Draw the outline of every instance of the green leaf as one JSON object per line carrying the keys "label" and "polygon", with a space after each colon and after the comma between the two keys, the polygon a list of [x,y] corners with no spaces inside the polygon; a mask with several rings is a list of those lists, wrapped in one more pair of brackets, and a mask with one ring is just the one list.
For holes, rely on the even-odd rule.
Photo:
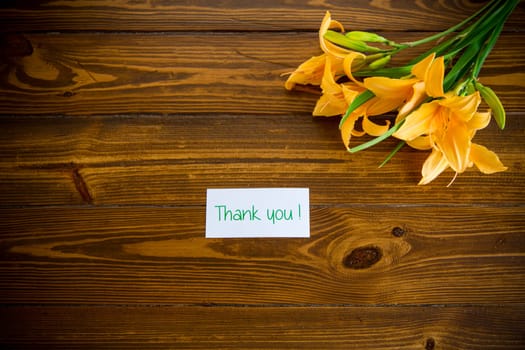
{"label": "green leaf", "polygon": [[370,69],[353,72],[354,77],[382,76],[383,77],[395,78],[397,79],[408,75],[411,73],[412,65],[408,65],[410,66],[396,67],[386,68],[382,68],[371,70]]}
{"label": "green leaf", "polygon": [[404,146],[406,142],[404,141],[400,141],[396,146],[389,154],[385,159],[379,166],[379,168],[381,168],[388,163],[399,150]]}
{"label": "green leaf", "polygon": [[395,125],[386,132],[383,134],[373,139],[358,146],[349,149],[347,150],[351,153],[355,153],[362,150],[369,148],[377,144],[391,136],[394,133],[403,125],[404,121],[404,120],[399,123]]}
{"label": "green leaf", "polygon": [[339,125],[339,128],[341,128],[345,121],[352,112],[356,110],[356,109],[376,95],[368,89],[357,96],[352,102],[348,108],[346,112],[342,118]]}
{"label": "green leaf", "polygon": [[464,76],[472,66],[474,64],[474,60],[478,53],[479,52],[480,44],[478,41],[474,41],[466,49],[450,71],[446,76],[443,83],[444,91],[449,91],[458,81],[464,77]]}

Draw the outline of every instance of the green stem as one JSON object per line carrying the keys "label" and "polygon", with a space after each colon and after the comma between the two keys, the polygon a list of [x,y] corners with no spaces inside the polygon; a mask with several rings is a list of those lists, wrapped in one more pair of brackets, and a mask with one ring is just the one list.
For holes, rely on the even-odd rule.
{"label": "green stem", "polygon": [[445,92],[449,90],[470,73],[470,77],[477,77],[482,65],[498,38],[504,23],[516,5],[516,1],[511,2],[507,2],[490,13],[485,14],[469,29],[469,33],[458,42],[451,48],[453,51],[446,54],[446,57],[452,60],[455,55],[462,51],[464,51],[445,78],[444,85]]}
{"label": "green stem", "polygon": [[493,16],[498,13],[502,9],[499,5],[500,0],[493,0],[486,5],[474,14],[457,25],[452,27],[445,31],[437,34],[433,36],[416,41],[417,44],[426,43],[432,41],[431,39],[436,40],[451,33],[456,30],[461,28],[469,23],[477,17],[481,15],[481,17],[475,22],[451,38],[445,41],[422,54],[411,61],[410,64],[414,64],[431,54],[435,52],[438,57],[448,51],[460,51],[459,46],[463,45],[464,48],[470,42],[472,34],[477,35],[476,27],[487,22],[490,26],[491,22],[486,20],[487,16]]}
{"label": "green stem", "polygon": [[[396,67],[373,70],[368,69],[354,72],[354,76],[358,77],[375,76],[381,76],[393,78],[400,78],[409,74],[413,65],[430,54],[435,52],[437,56],[445,56],[447,62],[452,62],[455,56],[470,46],[474,41],[484,42],[488,34],[496,31],[500,23],[504,22],[519,1],[515,0],[511,2],[500,0],[493,0],[467,19],[443,32],[437,34],[420,40],[405,44],[404,46],[393,49],[388,54],[393,55],[407,48],[415,46],[435,40],[451,33],[456,30],[464,27],[478,17],[478,19],[453,37],[443,42],[412,60],[406,65],[402,67]],[[469,52],[470,60],[463,59],[464,63],[469,67],[461,73],[465,74],[472,66],[474,57],[473,52]],[[453,86],[460,76],[448,85]],[[481,64],[487,56],[483,58],[479,57]],[[453,74],[458,75],[459,66]],[[482,51],[488,53],[491,49],[487,49],[487,51]],[[494,42],[498,39],[495,37]]]}
{"label": "green stem", "polygon": [[488,4],[478,11],[466,19],[459,23],[442,32],[436,34],[416,41],[404,43],[410,47],[414,47],[423,44],[437,40],[457,30],[467,24],[471,21],[478,16],[490,6],[493,2],[499,0],[493,0]]}
{"label": "green stem", "polygon": [[345,113],[340,121],[339,128],[341,128],[345,121],[353,111],[354,111],[366,102],[375,96],[374,93],[369,90],[365,90],[365,91],[359,94],[352,102]]}
{"label": "green stem", "polygon": [[404,146],[406,142],[404,141],[400,141],[396,146],[389,154],[385,159],[379,166],[378,168],[381,168],[388,163],[399,150]]}
{"label": "green stem", "polygon": [[449,91],[458,81],[462,79],[465,75],[471,68],[473,64],[473,60],[477,55],[479,51],[480,45],[479,41],[474,41],[466,49],[450,71],[449,71],[445,77],[443,84],[444,91]]}
{"label": "green stem", "polygon": [[403,125],[404,121],[404,120],[395,125],[386,132],[383,134],[369,141],[355,147],[349,149],[347,150],[351,153],[355,153],[362,150],[369,148],[381,142],[389,137],[394,133]]}
{"label": "green stem", "polygon": [[356,77],[379,76],[393,78],[400,78],[408,75],[411,73],[412,65],[405,66],[399,67],[383,68],[374,70],[363,70],[351,73]]}
{"label": "green stem", "polygon": [[487,58],[498,39],[501,33],[505,23],[512,12],[519,2],[519,0],[515,0],[517,1],[513,1],[507,9],[507,12],[491,33],[491,34],[487,42],[483,48],[480,52],[475,63],[472,73],[472,78],[477,78],[486,58]]}
{"label": "green stem", "polygon": [[472,25],[463,33],[463,32],[458,36],[462,37],[452,46],[451,46],[450,50],[456,50],[464,48],[469,45],[472,41],[480,38],[490,32],[501,20],[501,19],[506,17],[505,13],[506,7],[505,5],[501,6],[496,6],[499,4],[495,3],[494,9],[489,9],[490,11],[484,14]]}

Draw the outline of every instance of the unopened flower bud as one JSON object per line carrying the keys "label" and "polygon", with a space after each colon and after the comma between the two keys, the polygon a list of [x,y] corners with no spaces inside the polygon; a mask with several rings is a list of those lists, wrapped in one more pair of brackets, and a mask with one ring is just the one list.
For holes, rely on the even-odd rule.
{"label": "unopened flower bud", "polygon": [[359,40],[355,40],[348,38],[344,35],[338,32],[329,30],[324,34],[324,38],[333,43],[342,47],[352,50],[360,52],[377,52],[382,50],[368,45],[364,42]]}
{"label": "unopened flower bud", "polygon": [[483,99],[492,110],[493,116],[500,129],[504,129],[505,125],[506,116],[504,108],[500,100],[494,91],[489,87],[485,86],[478,82],[476,82],[475,85],[476,89],[480,92],[480,94]]}
{"label": "unopened flower bud", "polygon": [[369,64],[369,68],[373,70],[377,69],[382,68],[390,61],[391,57],[391,55],[387,55],[377,59]]}
{"label": "unopened flower bud", "polygon": [[369,32],[359,31],[352,31],[346,33],[345,36],[350,39],[359,41],[368,42],[385,43],[389,42],[389,40],[377,34]]}

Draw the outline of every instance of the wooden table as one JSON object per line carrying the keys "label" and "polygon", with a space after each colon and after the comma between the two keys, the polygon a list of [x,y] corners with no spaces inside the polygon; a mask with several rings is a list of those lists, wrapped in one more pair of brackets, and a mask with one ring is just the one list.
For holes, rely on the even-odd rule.
{"label": "wooden table", "polygon": [[[317,31],[326,9],[349,28],[377,31],[397,41],[412,40],[449,27],[482,6],[476,1],[330,1],[128,1],[63,1],[2,2],[1,16],[0,171],[0,341],[2,349],[75,348],[306,349],[525,349],[525,202],[524,189],[525,63],[524,4],[519,4],[482,71],[480,79],[499,94],[508,112],[508,126],[502,131],[493,123],[475,138],[496,152],[509,170],[489,176],[473,170],[460,175],[450,188],[445,187],[454,175],[449,171],[428,186],[416,186],[426,153],[403,148],[385,168],[376,168],[396,143],[392,139],[363,152],[349,155],[340,141],[337,118],[311,118],[317,95],[284,89],[282,73],[289,72],[305,59],[318,54]],[[205,239],[206,188],[306,187],[310,189],[311,237],[292,239]]]}

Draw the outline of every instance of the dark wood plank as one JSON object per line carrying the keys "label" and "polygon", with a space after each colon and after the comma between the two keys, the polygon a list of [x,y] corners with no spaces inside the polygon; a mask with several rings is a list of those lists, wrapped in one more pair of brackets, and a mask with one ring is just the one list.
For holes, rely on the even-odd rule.
{"label": "dark wood plank", "polygon": [[[231,114],[256,115],[311,114],[317,95],[286,91],[283,86],[285,79],[282,74],[293,70],[304,60],[320,53],[315,33],[232,33],[216,34],[208,38],[204,33],[200,40],[190,33],[156,35],[124,34],[34,34],[23,36],[11,36],[6,39],[3,61],[0,65],[0,114],[90,115],[95,114]],[[525,106],[525,81],[520,67],[525,66],[525,58],[515,53],[525,51],[525,44],[520,33],[510,33],[503,36],[487,61],[481,74],[481,79],[498,93],[509,112],[521,111]],[[392,33],[392,39],[408,40],[408,34]],[[412,38],[421,38],[419,34],[412,33]],[[414,56],[407,53],[406,58]]]}
{"label": "dark wood plank", "polygon": [[10,304],[210,304],[427,304],[503,304],[523,302],[525,291],[525,242],[524,227],[525,207],[389,208],[368,206],[361,208],[311,208],[311,238],[304,239],[204,239],[205,212],[203,207],[101,208],[36,208],[2,209],[0,225],[0,301]]}
{"label": "dark wood plank", "polygon": [[[436,2],[431,0],[386,2],[381,1],[355,0],[350,3],[340,0],[327,2],[319,1],[287,1],[275,0],[250,3],[241,0],[225,1],[126,1],[58,1],[45,0],[27,1],[4,0],[1,4],[2,30],[15,32],[28,31],[65,31],[69,30],[116,31],[192,31],[196,30],[249,31],[269,31],[314,30],[318,28],[323,15],[328,10],[332,12],[335,18],[357,29],[416,31],[443,30],[459,22],[473,13],[483,5],[477,1],[458,1]],[[508,23],[511,29],[522,29],[522,21],[525,11],[522,3]],[[432,29],[427,25],[432,21]]]}
{"label": "dark wood plank", "polygon": [[523,331],[525,307],[521,304],[516,306],[494,307],[313,307],[306,308],[288,307],[241,308],[237,307],[39,307],[10,307],[0,312],[0,342],[8,349],[94,349],[164,349],[168,348],[187,349],[403,349],[423,350],[436,349],[458,350],[469,349],[523,349],[525,342]]}
{"label": "dark wood plank", "polygon": [[451,187],[445,187],[453,177],[453,172],[447,171],[433,183],[425,187],[417,186],[420,176],[420,169],[428,153],[407,148],[400,151],[390,163],[381,169],[376,168],[396,144],[394,139],[360,153],[349,154],[341,143],[336,119],[312,119],[308,116],[177,116],[60,118],[46,117],[5,117],[0,119],[0,154],[0,189],[3,205],[70,205],[85,204],[108,205],[116,204],[181,205],[204,205],[206,187],[307,187],[311,189],[311,204],[316,205],[360,205],[364,204],[397,206],[414,205],[519,205],[523,203],[524,157],[522,138],[524,124],[522,114],[510,114],[506,129],[502,132],[493,124],[476,135],[476,141],[497,152],[509,171],[485,176],[473,168],[460,175]]}

